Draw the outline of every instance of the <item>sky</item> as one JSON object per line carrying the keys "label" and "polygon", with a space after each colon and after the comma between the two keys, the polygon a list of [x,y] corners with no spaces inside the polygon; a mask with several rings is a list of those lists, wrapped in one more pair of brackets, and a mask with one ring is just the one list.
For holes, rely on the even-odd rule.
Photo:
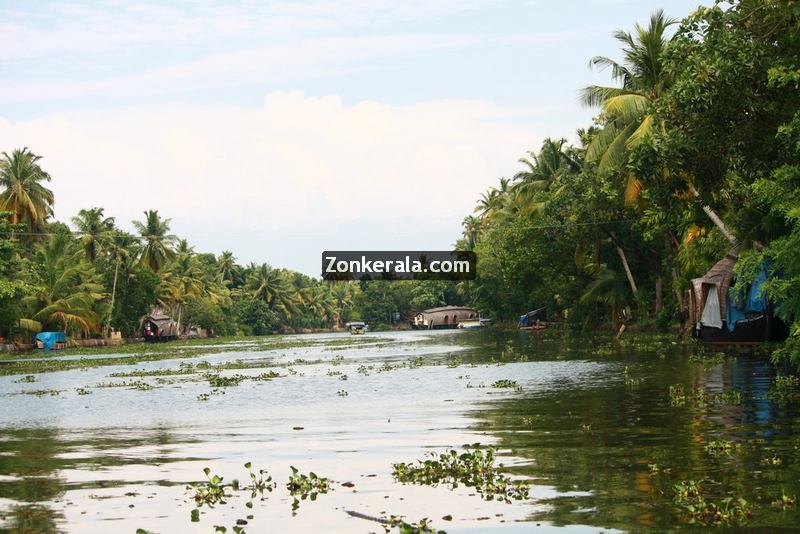
{"label": "sky", "polygon": [[696,9],[701,0],[302,0],[155,2],[119,0],[96,2],[0,0],[0,152],[29,146],[52,177],[56,219],[66,222],[81,209],[100,205],[125,231],[150,208],[171,219],[171,230],[203,252],[232,251],[240,263],[263,262],[319,276],[322,250],[450,250],[481,193],[522,168],[517,160],[549,137],[576,141],[575,130],[589,125],[597,111],[580,105],[578,91],[587,84],[610,84],[608,72],[591,71],[587,64],[594,54],[620,58],[613,32],[643,22],[658,8],[679,19]]}

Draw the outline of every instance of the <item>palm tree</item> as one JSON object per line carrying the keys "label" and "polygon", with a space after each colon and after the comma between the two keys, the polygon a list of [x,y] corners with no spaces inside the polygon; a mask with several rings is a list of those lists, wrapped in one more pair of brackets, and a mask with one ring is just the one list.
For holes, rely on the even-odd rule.
{"label": "palm tree", "polygon": [[338,318],[337,307],[337,299],[332,293],[330,285],[318,284],[311,287],[310,294],[306,304],[307,309],[309,310],[314,318],[319,320],[324,325],[328,327]]}
{"label": "palm tree", "polygon": [[[567,144],[565,139],[554,140],[547,137],[538,153],[528,151],[529,158],[519,158],[519,162],[525,165],[526,169],[517,173],[513,178],[514,182],[512,188],[515,203],[522,213],[526,214],[541,213],[547,202],[542,201],[538,193],[542,191],[547,191],[566,173],[577,172],[581,166],[579,159]],[[552,191],[551,196],[556,196],[561,192],[562,188]]]}
{"label": "palm tree", "polygon": [[229,282],[233,282],[239,268],[235,261],[236,259],[231,251],[224,250],[217,261],[219,269],[223,279]]}
{"label": "palm tree", "polygon": [[336,282],[331,282],[330,288],[330,292],[335,302],[334,307],[335,308],[334,321],[337,326],[341,327],[342,318],[346,309],[351,307],[355,300],[356,292],[360,289],[357,284],[349,282],[338,281]]}
{"label": "palm tree", "polygon": [[61,324],[65,332],[72,327],[85,333],[94,332],[99,329],[99,316],[94,306],[105,297],[103,286],[96,282],[94,270],[78,260],[77,255],[70,250],[70,241],[68,235],[58,234],[48,238],[35,253],[34,259],[38,273],[39,282],[34,293],[23,298],[22,303],[29,313],[25,323],[29,329],[38,329],[47,324]]}
{"label": "palm tree", "polygon": [[267,264],[262,264],[252,271],[247,281],[247,288],[255,299],[263,301],[280,313],[287,319],[297,313],[299,300],[297,292],[281,271],[273,268]]}
{"label": "palm tree", "polygon": [[468,250],[473,250],[477,244],[482,224],[479,218],[472,216],[466,216],[462,222],[462,226],[464,229],[463,233],[467,246]]}
{"label": "palm tree", "polygon": [[488,223],[502,211],[507,206],[510,194],[510,186],[511,180],[501,177],[499,182],[500,188],[490,188],[484,193],[482,193],[477,205],[474,210],[482,220]]}
{"label": "palm tree", "polygon": [[626,289],[624,280],[614,271],[602,263],[597,271],[592,266],[590,271],[593,276],[593,280],[589,284],[580,298],[580,302],[584,304],[602,303],[611,307],[612,321],[615,330],[618,330],[621,311],[629,301],[629,295]]}
{"label": "palm tree", "polygon": [[177,314],[178,329],[180,329],[183,305],[189,297],[199,296],[205,291],[204,274],[195,257],[181,251],[176,257],[167,270],[162,273],[160,302],[171,309],[173,314]]}
{"label": "palm tree", "polygon": [[143,243],[143,248],[140,257],[140,262],[155,272],[159,272],[169,260],[175,257],[173,246],[177,238],[173,235],[168,233],[170,228],[169,224],[172,219],[161,219],[157,210],[149,210],[144,212],[145,216],[145,222],[133,221],[133,224],[139,232]]}
{"label": "palm tree", "polygon": [[106,322],[106,329],[110,328],[111,319],[113,315],[119,271],[122,263],[130,261],[134,259],[137,253],[136,248],[138,244],[137,240],[133,235],[118,231],[113,233],[107,243],[108,248],[111,256],[115,262],[115,268],[112,289],[111,300]]}
{"label": "palm tree", "polygon": [[12,223],[16,224],[24,222],[28,224],[29,231],[44,223],[46,219],[53,214],[54,197],[52,191],[44,186],[41,182],[48,182],[52,179],[49,174],[43,170],[39,164],[41,157],[34,154],[26,147],[22,149],[14,149],[10,155],[5,151],[0,158],[0,184],[3,188],[0,198],[0,211],[12,211]]}
{"label": "palm tree", "polygon": [[[591,59],[590,67],[610,68],[613,79],[620,83],[620,87],[588,86],[582,90],[582,99],[587,106],[601,107],[604,125],[590,141],[586,155],[587,161],[597,162],[599,173],[605,173],[622,169],[631,150],[645,138],[655,127],[652,111],[652,104],[664,95],[673,81],[665,69],[665,53],[672,39],[666,36],[667,29],[678,21],[666,17],[661,9],[652,14],[647,29],[636,23],[634,34],[619,30],[613,36],[622,43],[623,62],[619,63],[607,57],[597,56]],[[626,174],[626,201],[631,202],[638,198],[642,185],[634,175]]]}
{"label": "palm tree", "polygon": [[78,214],[71,219],[80,234],[79,242],[84,250],[86,257],[91,263],[95,262],[100,248],[104,246],[110,240],[110,235],[114,230],[114,226],[115,222],[113,217],[103,218],[104,209],[99,207],[94,207],[87,210],[81,209]]}
{"label": "palm tree", "polygon": [[184,239],[178,239],[176,244],[174,250],[176,254],[181,254],[194,255],[194,247],[189,244],[188,240]]}

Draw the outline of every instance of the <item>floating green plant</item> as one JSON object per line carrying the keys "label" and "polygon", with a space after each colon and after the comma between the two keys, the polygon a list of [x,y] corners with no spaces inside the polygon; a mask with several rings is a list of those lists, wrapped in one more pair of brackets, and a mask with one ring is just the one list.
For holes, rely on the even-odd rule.
{"label": "floating green plant", "polygon": [[216,475],[212,475],[210,468],[206,467],[203,471],[207,478],[207,481],[190,485],[186,488],[194,492],[193,498],[198,508],[204,505],[211,507],[217,504],[225,504],[225,499],[230,496],[226,491],[229,486],[223,483],[223,477]]}
{"label": "floating green plant", "polygon": [[741,448],[741,444],[727,440],[714,440],[708,442],[705,446],[706,452],[713,456],[730,455],[740,450]]}
{"label": "floating green plant", "polygon": [[432,459],[420,460],[416,463],[393,463],[393,475],[399,482],[426,485],[448,484],[454,489],[460,484],[475,488],[487,500],[499,500],[506,501],[528,499],[529,487],[526,483],[519,481],[514,482],[509,478],[502,474],[503,464],[494,465],[494,449],[481,450],[477,449],[459,454],[455,449],[444,453],[431,453]]}
{"label": "floating green plant", "polygon": [[795,507],[796,501],[796,497],[793,495],[787,495],[783,490],[780,497],[772,502],[771,504],[773,508],[778,508],[784,510]]}
{"label": "floating green plant", "polygon": [[705,525],[743,525],[753,517],[753,507],[748,501],[742,498],[727,497],[718,502],[707,500],[703,494],[700,481],[687,480],[676,483],[673,488],[675,493],[674,500],[686,513],[690,522]]}
{"label": "floating green plant", "polygon": [[500,379],[491,384],[493,388],[517,388],[519,387],[517,382],[513,380],[507,379]]}
{"label": "floating green plant", "polygon": [[716,393],[709,393],[706,389],[699,387],[692,388],[688,390],[681,385],[677,384],[669,385],[669,394],[670,404],[677,407],[691,405],[702,407],[711,404],[720,404],[739,405],[742,401],[742,395],[740,391],[736,390],[728,390]]}
{"label": "floating green plant", "polygon": [[14,379],[14,383],[33,383],[38,381],[36,377],[33,375],[27,375],[19,379],[15,380]]}
{"label": "floating green plant", "polygon": [[313,472],[311,472],[307,475],[300,473],[296,467],[290,466],[292,472],[286,486],[289,492],[294,498],[292,506],[293,511],[298,509],[300,500],[310,499],[311,501],[315,501],[318,494],[325,494],[331,490],[330,480],[324,477],[320,477]]}

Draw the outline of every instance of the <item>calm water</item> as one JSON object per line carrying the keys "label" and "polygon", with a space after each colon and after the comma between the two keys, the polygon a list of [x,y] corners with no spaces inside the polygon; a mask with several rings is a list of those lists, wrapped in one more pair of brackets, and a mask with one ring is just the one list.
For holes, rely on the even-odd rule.
{"label": "calm water", "polygon": [[[247,532],[384,532],[379,523],[347,515],[348,510],[371,516],[404,516],[410,523],[426,517],[446,532],[563,530],[630,530],[686,524],[686,518],[673,501],[672,484],[681,479],[701,480],[709,498],[744,497],[756,506],[752,526],[797,526],[797,508],[779,509],[769,504],[782,494],[800,495],[798,410],[764,400],[774,373],[768,363],[743,356],[698,363],[692,343],[676,344],[669,337],[633,339],[616,346],[608,336],[576,337],[488,331],[369,334],[342,345],[343,334],[306,336],[314,345],[270,351],[231,343],[224,352],[182,359],[39,374],[34,382],[22,382],[19,376],[0,376],[0,531],[135,532],[138,527],[154,532],[213,532],[215,524],[230,527],[248,515]],[[494,446],[513,477],[531,481],[531,499],[510,504],[483,501],[474,489],[404,485],[392,480],[392,464],[424,458],[425,454],[475,443]],[[194,504],[186,484],[204,479],[204,466],[228,480],[247,478],[243,463],[268,470],[279,486],[250,510],[245,507],[249,493],[237,493],[224,505],[202,509],[199,523],[189,521]],[[212,365],[238,360],[252,363],[251,368],[223,371],[221,375],[256,375],[273,369],[282,377],[213,390],[201,374],[120,378],[109,375],[136,370],[180,369],[180,364],[206,362]],[[334,490],[292,511],[292,499],[284,488],[291,466],[333,479]],[[668,392],[671,384],[704,388],[711,393],[735,389],[743,394],[743,403],[672,406]],[[705,448],[711,440],[730,440],[742,446],[731,454],[712,455]],[[153,389],[98,386],[139,379]],[[505,379],[517,381],[518,388],[492,388],[493,382]]]}

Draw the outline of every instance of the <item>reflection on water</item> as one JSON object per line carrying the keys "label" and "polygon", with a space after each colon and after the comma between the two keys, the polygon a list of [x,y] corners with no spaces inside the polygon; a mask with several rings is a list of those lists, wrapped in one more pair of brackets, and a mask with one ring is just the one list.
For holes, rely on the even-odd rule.
{"label": "reflection on water", "polygon": [[[769,505],[778,495],[799,493],[797,410],[766,401],[773,368],[759,359],[741,357],[700,364],[689,357],[697,348],[660,337],[615,345],[603,335],[591,338],[490,331],[380,334],[382,341],[342,345],[340,335],[314,336],[315,344],[280,350],[236,350],[184,359],[41,374],[35,383],[17,382],[20,377],[0,376],[0,529],[23,532],[80,531],[212,532],[214,526],[246,521],[248,531],[382,531],[380,524],[347,514],[347,510],[374,517],[403,514],[409,522],[430,517],[434,526],[451,532],[482,530],[526,531],[535,526],[586,531],[670,526],[685,520],[673,502],[670,485],[680,479],[706,480],[710,497],[743,496],[757,505],[756,526],[795,525],[796,511],[774,509]],[[475,443],[496,446],[513,476],[532,481],[531,500],[509,504],[483,501],[472,489],[402,485],[392,480],[391,463],[422,458],[425,453]],[[244,462],[269,470],[279,487],[251,509],[245,506],[249,496],[236,494],[225,505],[203,509],[198,523],[189,521],[193,503],[185,485],[203,479],[206,465],[226,480],[247,478]],[[238,386],[213,389],[202,374],[140,377],[153,389],[101,386],[125,380],[109,375],[139,370],[177,369],[181,363],[205,361],[212,365],[239,360],[255,362],[255,367],[222,372],[255,376],[272,369],[282,376],[271,380],[243,380]],[[335,490],[301,506],[295,515],[284,487],[292,465],[333,479]],[[743,392],[743,404],[671,405],[668,392],[671,383],[706,388],[710,393],[735,389]],[[725,439],[744,445],[738,453],[721,457],[707,454],[707,442]],[[517,388],[491,388],[498,380],[514,380]]]}

